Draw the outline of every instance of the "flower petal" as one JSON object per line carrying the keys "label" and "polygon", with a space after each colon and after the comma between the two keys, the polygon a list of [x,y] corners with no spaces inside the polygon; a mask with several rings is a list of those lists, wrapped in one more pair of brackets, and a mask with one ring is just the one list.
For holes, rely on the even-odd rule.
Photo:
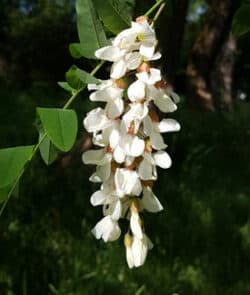
{"label": "flower petal", "polygon": [[158,123],[157,126],[158,130],[162,133],[167,132],[172,132],[179,131],[180,129],[180,125],[176,120],[172,119],[164,119]]}
{"label": "flower petal", "polygon": [[105,164],[110,161],[112,156],[108,154],[105,153],[105,149],[100,149],[98,150],[90,150],[83,153],[82,158],[83,162],[86,164],[101,165]]}
{"label": "flower petal", "polygon": [[116,79],[118,79],[124,76],[126,72],[127,68],[126,62],[122,59],[118,60],[117,62],[113,63],[112,67],[111,68],[111,75],[110,73],[111,78]]}
{"label": "flower petal", "polygon": [[101,48],[97,50],[96,49],[95,56],[99,59],[106,60],[111,62],[115,62],[121,58],[124,54],[124,51],[119,49],[119,47],[111,46],[106,46]]}
{"label": "flower petal", "polygon": [[111,101],[109,101],[106,106],[106,107],[108,118],[112,119],[116,119],[116,118],[120,117],[120,116],[123,112],[124,108],[124,104],[123,99],[119,98],[116,99]]}
{"label": "flower petal", "polygon": [[139,80],[136,81],[130,85],[127,91],[128,96],[130,100],[131,101],[133,102],[139,99],[144,99],[145,95],[145,83]]}
{"label": "flower petal", "polygon": [[146,209],[148,211],[154,213],[158,212],[164,209],[157,197],[155,196],[150,187],[144,187],[143,190],[143,197],[141,200],[142,207]]}
{"label": "flower petal", "polygon": [[161,151],[159,151],[155,153],[154,152],[153,156],[156,165],[164,169],[166,169],[170,167],[172,163],[172,161],[170,157],[167,152]]}
{"label": "flower petal", "polygon": [[139,165],[138,170],[138,172],[140,179],[147,180],[149,180],[153,178],[153,167],[151,163],[150,163],[144,158]]}
{"label": "flower petal", "polygon": [[138,213],[133,212],[131,213],[130,222],[130,227],[133,234],[133,235],[139,239],[142,239],[143,238],[143,234],[141,225],[141,221]]}
{"label": "flower petal", "polygon": [[126,57],[127,67],[129,70],[133,70],[137,69],[142,61],[142,59],[141,55],[137,52],[131,52],[133,53],[129,53]]}
{"label": "flower petal", "polygon": [[93,194],[92,195],[90,201],[93,206],[96,206],[104,204],[107,198],[106,194],[102,191],[100,190],[98,191],[97,191]]}
{"label": "flower petal", "polygon": [[157,107],[163,112],[174,112],[177,108],[176,104],[174,103],[168,95],[163,93],[158,93],[160,94],[155,97],[154,101]]}

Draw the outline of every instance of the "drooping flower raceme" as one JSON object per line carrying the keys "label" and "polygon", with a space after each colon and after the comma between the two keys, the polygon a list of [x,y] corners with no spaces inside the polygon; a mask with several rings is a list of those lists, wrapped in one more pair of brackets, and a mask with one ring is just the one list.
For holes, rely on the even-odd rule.
{"label": "drooping flower raceme", "polygon": [[94,174],[90,177],[90,181],[101,184],[100,189],[92,195],[90,201],[93,206],[103,206],[104,217],[97,223],[92,232],[98,240],[102,238],[105,242],[117,240],[121,234],[121,230],[119,226],[119,219],[123,218],[128,220],[128,230],[124,237],[127,263],[130,268],[141,266],[145,261],[148,251],[154,246],[146,234],[142,215],[144,210],[155,213],[164,208],[152,190],[153,184],[157,177],[157,166],[167,170],[171,165],[171,158],[165,150],[167,146],[164,142],[162,133],[177,131],[181,128],[179,123],[173,119],[159,119],[159,113],[170,113],[176,110],[177,95],[168,94],[166,86],[159,69],[151,67],[150,62],[160,58],[161,54],[156,51],[157,41],[154,30],[146,18],[140,17],[136,22],[132,22],[131,27],[118,34],[110,46],[103,47],[95,52],[97,58],[112,62],[110,80],[100,80],[100,84],[88,84],[88,90],[93,91],[90,95],[90,100],[104,102],[106,106],[96,108],[89,112],[84,120],[84,125],[87,131],[93,134],[93,144],[99,148],[83,153],[83,163],[97,165]]}

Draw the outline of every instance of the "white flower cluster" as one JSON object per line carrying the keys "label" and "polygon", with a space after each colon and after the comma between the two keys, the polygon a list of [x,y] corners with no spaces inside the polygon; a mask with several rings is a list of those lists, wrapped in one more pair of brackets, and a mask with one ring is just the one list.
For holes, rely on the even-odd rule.
{"label": "white flower cluster", "polygon": [[90,94],[90,101],[106,102],[104,108],[99,107],[89,112],[84,120],[84,125],[87,131],[93,133],[93,143],[100,148],[84,152],[83,157],[83,163],[96,165],[96,172],[90,177],[90,181],[103,184],[91,197],[91,204],[95,206],[102,205],[104,217],[96,225],[92,231],[97,239],[102,238],[105,242],[117,240],[121,233],[118,220],[124,218],[129,220],[129,227],[124,239],[127,260],[129,268],[141,266],[145,261],[148,250],[152,248],[152,243],[145,233],[144,223],[140,211],[158,212],[164,209],[152,190],[153,183],[157,178],[157,166],[165,169],[171,167],[171,160],[169,156],[164,150],[167,146],[164,142],[161,133],[176,131],[180,129],[179,123],[172,119],[164,119],[160,121],[156,109],[162,112],[172,112],[177,109],[176,104],[166,92],[166,86],[162,78],[160,70],[150,66],[150,61],[159,59],[162,55],[155,51],[157,43],[155,32],[145,17],[139,17],[136,22],[132,22],[131,27],[119,33],[110,46],[104,47],[96,51],[95,55],[100,59],[113,62],[109,80],[100,80],[100,84],[89,84],[87,89],[95,91]]}

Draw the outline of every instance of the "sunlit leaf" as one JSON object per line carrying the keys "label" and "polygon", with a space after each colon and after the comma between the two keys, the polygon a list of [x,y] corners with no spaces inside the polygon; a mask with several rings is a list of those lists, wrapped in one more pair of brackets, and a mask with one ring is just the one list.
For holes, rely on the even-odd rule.
{"label": "sunlit leaf", "polygon": [[[106,45],[107,41],[105,33],[102,25],[98,17],[92,2],[92,0],[76,0],[77,23],[78,35],[80,40],[81,48],[81,53],[84,57],[89,58],[96,58],[94,54],[97,49]],[[103,3],[104,7],[107,3]]]}
{"label": "sunlit leaf", "polygon": [[40,153],[42,158],[47,165],[49,165],[53,163],[57,158],[59,153],[59,150],[54,146],[50,140],[46,134],[45,136],[44,130],[41,128],[39,132],[39,140],[44,137],[44,138],[39,147]]}
{"label": "sunlit leaf", "polygon": [[94,0],[94,3],[97,9],[98,13],[106,28],[108,29],[115,34],[119,33],[122,30],[126,28],[131,25],[130,24],[132,19],[131,14],[131,4],[127,3],[123,0],[106,0],[104,5],[103,0]]}
{"label": "sunlit leaf", "polygon": [[79,89],[83,87],[85,85],[89,83],[97,83],[100,81],[85,71],[80,69],[76,66],[72,66],[66,73],[66,79],[70,87],[71,87],[74,89]]}
{"label": "sunlit leaf", "polygon": [[58,82],[58,85],[65,90],[69,92],[73,92],[74,88],[71,87],[68,82]]}
{"label": "sunlit leaf", "polygon": [[75,111],[71,110],[60,109],[52,108],[37,108],[37,112],[41,122],[43,128],[46,132],[50,141],[59,149],[65,152],[70,150],[75,142],[77,133],[77,117]]}
{"label": "sunlit leaf", "polygon": [[84,56],[84,52],[83,54],[82,51],[81,44],[79,43],[71,43],[69,46],[70,53],[72,57],[77,58],[77,59],[83,56]]}
{"label": "sunlit leaf", "polygon": [[34,146],[18,146],[20,147],[15,147],[3,149],[0,150],[0,188],[5,190],[8,187],[13,184],[21,172],[26,163],[29,159],[32,153]]}

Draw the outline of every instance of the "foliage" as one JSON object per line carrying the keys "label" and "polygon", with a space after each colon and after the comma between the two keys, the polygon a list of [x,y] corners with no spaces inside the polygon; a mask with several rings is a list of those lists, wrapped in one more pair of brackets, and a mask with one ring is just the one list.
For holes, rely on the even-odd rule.
{"label": "foliage", "polygon": [[249,32],[250,30],[250,17],[249,19],[250,11],[250,2],[248,1],[242,1],[242,4],[236,13],[234,17],[233,26],[233,32],[236,36],[240,36],[245,34]]}

